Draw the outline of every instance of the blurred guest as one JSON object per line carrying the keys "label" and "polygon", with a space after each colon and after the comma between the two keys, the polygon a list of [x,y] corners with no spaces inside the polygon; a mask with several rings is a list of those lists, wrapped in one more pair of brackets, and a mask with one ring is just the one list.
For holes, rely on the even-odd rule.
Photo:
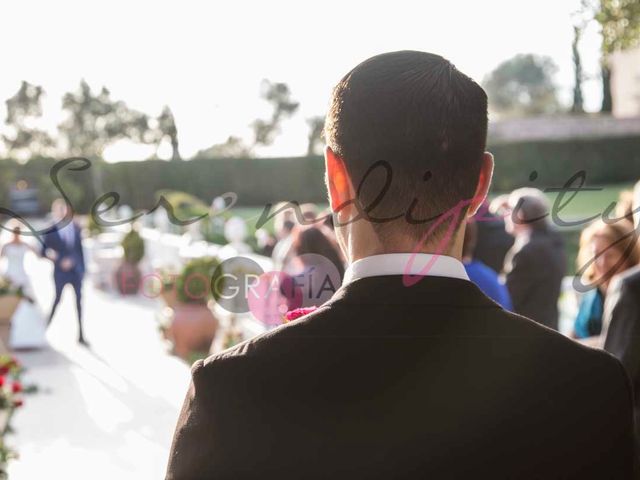
{"label": "blurred guest", "polygon": [[312,224],[315,220],[317,216],[317,209],[316,205],[309,203],[296,207],[292,204],[288,202],[282,202],[275,206],[275,211],[282,210],[275,218],[275,229],[278,241],[273,250],[272,257],[274,264],[276,270],[286,270],[288,264],[292,256],[292,243],[293,239],[291,235],[293,228],[297,225],[303,225]]}
{"label": "blurred guest", "polygon": [[303,220],[303,224],[310,224],[316,220],[318,214],[316,205],[312,203],[306,203],[301,205],[300,204],[300,209],[302,216]]}
{"label": "blurred guest", "polygon": [[633,223],[633,191],[625,190],[620,192],[618,200],[615,211],[616,215],[616,218],[624,218]]}
{"label": "blurred guest", "polygon": [[476,222],[477,230],[477,236],[474,257],[496,272],[501,273],[506,255],[513,245],[514,241],[513,237],[506,232],[503,216],[499,213],[492,213],[489,205],[486,202],[481,208],[476,216],[479,220]]}
{"label": "blurred guest", "polygon": [[271,258],[276,242],[275,238],[265,229],[258,229],[255,233],[256,241],[258,249],[258,253]]}
{"label": "blurred guest", "polygon": [[319,306],[327,301],[341,285],[345,270],[341,255],[339,254],[335,244],[328,236],[325,228],[313,226],[297,227],[293,234],[292,251],[293,255],[287,273],[300,279],[297,284],[301,289],[304,300],[303,306]]}
{"label": "blurred guest", "polygon": [[505,217],[509,210],[509,194],[502,194],[497,196],[490,202],[489,207],[489,213],[500,217],[501,218]]}
{"label": "blurred guest", "polygon": [[[636,265],[613,279],[608,290],[604,308],[603,327],[603,348],[621,360],[630,378],[635,392],[640,392],[640,266]],[[640,210],[640,182],[637,182],[634,191],[633,210],[637,212]],[[638,242],[638,229],[640,229],[640,218],[637,213],[634,216],[635,226],[634,239]],[[640,414],[640,395],[635,395],[635,411],[637,419]],[[640,435],[640,428],[637,428],[637,435]]]}
{"label": "blurred guest", "polygon": [[323,256],[336,266],[341,278],[343,277],[345,270],[343,261],[337,247],[334,238],[331,238],[332,232],[323,227],[309,226],[311,227],[301,227],[294,233],[293,250],[296,256],[308,254],[315,254]]}
{"label": "blurred guest", "polygon": [[479,287],[483,293],[507,310],[511,310],[512,306],[508,291],[505,285],[499,281],[498,274],[479,259],[474,258],[474,249],[479,230],[479,222],[469,221],[465,232],[462,255],[462,260],[469,279]]}
{"label": "blurred guest", "polygon": [[573,337],[581,339],[600,335],[602,327],[603,306],[607,291],[612,277],[636,265],[640,260],[640,252],[636,244],[633,225],[627,221],[622,219],[610,224],[599,221],[586,228],[581,235],[580,246],[577,261],[578,272],[582,274],[583,279],[594,287],[581,297],[579,309],[572,334]]}
{"label": "blurred guest", "polygon": [[279,212],[274,219],[274,229],[277,241],[272,252],[272,258],[276,270],[281,269],[285,262],[286,257],[291,247],[292,238],[291,233],[295,225],[294,221],[295,215],[293,210],[289,208],[285,208],[288,202],[280,202],[275,207],[275,211]]}
{"label": "blurred guest", "polygon": [[530,318],[545,326],[558,330],[558,308],[557,304],[561,289],[561,283],[566,271],[566,261],[563,242],[558,233],[550,229],[548,222],[549,204],[542,191],[531,188],[522,188],[515,191],[510,195],[508,205],[511,212],[505,219],[506,229],[515,239],[514,245],[507,255],[504,269],[507,285],[515,312]]}

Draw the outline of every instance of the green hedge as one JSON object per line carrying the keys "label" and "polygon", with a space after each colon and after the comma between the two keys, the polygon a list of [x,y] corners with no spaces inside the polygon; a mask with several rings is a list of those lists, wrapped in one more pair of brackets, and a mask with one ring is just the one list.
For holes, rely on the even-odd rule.
{"label": "green hedge", "polygon": [[[0,207],[8,208],[10,206],[9,197],[10,188],[14,186],[19,180],[25,180],[29,186],[36,188],[39,202],[43,209],[47,209],[53,200],[61,195],[50,178],[50,172],[55,163],[54,159],[36,158],[24,164],[10,159],[0,159]],[[82,213],[86,213],[90,207],[94,198],[94,190],[87,181],[86,172],[72,172],[60,175],[60,183],[61,187],[71,200],[75,208]],[[0,216],[0,221],[6,219]]]}
{"label": "green hedge", "polygon": [[261,205],[268,202],[275,202],[285,199],[297,200],[301,202],[313,202],[326,201],[323,179],[324,171],[324,163],[321,157],[305,158],[214,159],[196,159],[184,162],[147,161],[143,162],[122,162],[105,166],[104,186],[106,190],[119,192],[122,196],[122,202],[138,207],[149,207],[153,202],[155,192],[160,189],[184,191],[196,196],[210,204],[214,197],[229,192],[235,192],[238,196],[238,205]]}
{"label": "green hedge", "polygon": [[[626,137],[586,139],[566,141],[524,142],[491,145],[489,148],[495,156],[496,167],[494,179],[494,189],[498,191],[507,191],[519,186],[530,185],[542,188],[553,186],[562,186],[572,175],[581,170],[586,171],[588,184],[597,186],[615,183],[631,182],[640,178],[640,136]],[[529,175],[534,170],[539,174],[535,183],[529,182]]]}
{"label": "green hedge", "polygon": [[[101,162],[84,171],[66,171],[61,174],[62,185],[79,212],[86,213],[97,198],[106,192],[117,192],[120,196],[120,202],[136,208],[150,208],[155,204],[155,192],[164,189],[184,191],[201,198],[208,205],[215,196],[231,191],[238,194],[238,206],[253,206],[283,200],[296,200],[300,202],[326,202],[323,159],[317,156],[302,158],[216,159],[199,159],[181,162],[170,162],[155,160],[109,164]],[[640,178],[640,136],[629,137],[498,144],[489,147],[496,159],[494,190],[503,191],[526,185],[542,188],[561,185],[578,170],[586,170],[588,184],[596,186],[613,183],[630,182]],[[49,171],[54,163],[53,159],[34,159],[23,165],[11,160],[0,160],[0,206],[8,207],[8,188],[18,180],[25,179],[37,188],[42,204],[47,206],[57,192],[49,177]],[[102,191],[96,191],[97,176],[102,177]],[[533,183],[528,178],[534,169],[539,175]]]}

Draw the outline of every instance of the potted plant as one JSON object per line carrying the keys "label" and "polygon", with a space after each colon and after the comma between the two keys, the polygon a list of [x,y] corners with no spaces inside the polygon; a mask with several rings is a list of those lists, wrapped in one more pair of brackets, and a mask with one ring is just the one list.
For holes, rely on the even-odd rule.
{"label": "potted plant", "polygon": [[164,304],[164,308],[156,314],[159,330],[165,340],[170,340],[170,328],[174,315],[174,309],[178,302],[176,286],[176,280],[178,276],[177,270],[165,267],[156,271],[156,274],[159,278],[161,283],[159,296]]}
{"label": "potted plant", "polygon": [[163,268],[158,270],[157,269],[157,274],[161,281],[160,297],[167,307],[174,308],[178,300],[176,286],[176,280],[178,276],[178,272],[170,268]]}
{"label": "potted plant", "polygon": [[215,335],[219,324],[208,305],[212,300],[212,294],[210,285],[213,274],[219,262],[214,258],[207,257],[189,261],[176,279],[175,288],[177,303],[173,306],[174,314],[168,330],[168,338],[173,342],[174,354],[186,359],[192,351],[207,351]]}
{"label": "potted plant", "polygon": [[0,277],[0,353],[6,353],[8,343],[11,324],[11,320],[20,302],[24,297],[22,289],[23,288],[15,286],[7,277]]}
{"label": "potted plant", "polygon": [[96,220],[94,216],[95,215],[89,215],[88,219],[87,228],[91,237],[95,237],[101,233],[102,233],[104,229],[103,228]]}
{"label": "potted plant", "polygon": [[138,265],[144,256],[145,250],[144,241],[136,229],[132,228],[124,237],[121,244],[123,249],[123,262],[116,271],[116,284],[119,292],[124,295],[130,295],[137,294],[140,288],[141,274]]}

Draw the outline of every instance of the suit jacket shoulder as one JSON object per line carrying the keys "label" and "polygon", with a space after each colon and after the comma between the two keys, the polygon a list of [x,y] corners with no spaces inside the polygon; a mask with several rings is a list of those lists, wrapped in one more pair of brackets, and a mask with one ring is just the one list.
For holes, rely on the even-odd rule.
{"label": "suit jacket shoulder", "polygon": [[398,278],[361,279],[340,289],[330,302],[309,315],[197,363],[174,438],[167,479],[210,478],[548,478],[603,477],[628,478],[633,464],[632,416],[629,384],[618,361],[608,354],[585,347],[526,318],[505,311],[464,280],[429,278],[407,289]]}

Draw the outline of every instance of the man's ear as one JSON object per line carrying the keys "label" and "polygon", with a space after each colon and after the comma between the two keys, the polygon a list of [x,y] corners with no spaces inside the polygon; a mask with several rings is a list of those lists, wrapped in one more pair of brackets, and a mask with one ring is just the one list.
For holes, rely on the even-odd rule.
{"label": "man's ear", "polygon": [[343,160],[333,152],[331,148],[327,146],[325,149],[326,182],[328,191],[331,209],[335,212],[345,203],[352,199],[353,192],[350,179]]}
{"label": "man's ear", "polygon": [[467,218],[475,215],[479,208],[484,202],[487,196],[491,183],[494,166],[494,159],[492,154],[486,151],[483,155],[477,186],[474,196],[471,200],[467,214]]}

